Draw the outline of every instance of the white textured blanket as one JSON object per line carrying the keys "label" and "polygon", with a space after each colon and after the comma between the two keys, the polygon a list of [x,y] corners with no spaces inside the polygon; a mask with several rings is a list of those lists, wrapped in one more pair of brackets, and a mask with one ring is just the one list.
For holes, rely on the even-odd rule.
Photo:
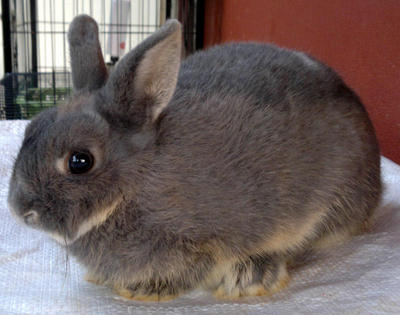
{"label": "white textured blanket", "polygon": [[290,287],[270,298],[249,298],[230,303],[216,300],[210,295],[196,291],[169,302],[157,303],[141,303],[122,299],[106,288],[89,283],[83,280],[84,270],[72,257],[66,262],[66,253],[62,248],[42,233],[23,227],[16,223],[8,211],[6,202],[8,189],[8,184],[13,162],[21,142],[26,121],[0,121],[0,314],[143,314],[147,313],[190,314],[204,313],[209,314],[385,314],[400,314],[400,166],[382,157],[383,178],[385,186],[384,199],[380,208],[377,212],[378,217],[375,225],[370,233],[355,238],[304,266],[293,271]]}

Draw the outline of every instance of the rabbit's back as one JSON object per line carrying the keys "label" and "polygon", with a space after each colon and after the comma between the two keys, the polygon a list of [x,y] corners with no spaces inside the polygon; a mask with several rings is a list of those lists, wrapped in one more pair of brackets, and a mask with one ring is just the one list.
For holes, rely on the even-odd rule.
{"label": "rabbit's back", "polygon": [[261,104],[268,105],[280,104],[294,98],[305,100],[304,104],[319,100],[325,97],[343,96],[345,88],[341,79],[328,67],[304,53],[285,49],[270,44],[250,43],[219,45],[208,50],[197,53],[191,56],[182,63],[178,81],[177,95],[187,93],[187,89],[201,91],[202,96],[209,96],[215,93],[232,95],[237,94],[252,96]]}
{"label": "rabbit's back", "polygon": [[[262,44],[235,44],[215,48],[195,55],[183,62],[175,95],[160,122],[159,136],[160,152],[158,168],[166,170],[163,179],[170,176],[176,178],[165,198],[160,198],[158,208],[175,201],[179,193],[183,207],[173,205],[180,219],[174,226],[179,231],[195,227],[189,234],[205,237],[216,231],[225,239],[232,241],[232,246],[246,242],[253,245],[270,236],[270,247],[284,247],[281,241],[274,242],[274,236],[299,234],[290,241],[285,239],[287,246],[297,246],[296,242],[323,235],[327,226],[333,230],[346,229],[360,224],[367,219],[378,202],[380,190],[379,151],[372,126],[362,105],[356,96],[331,69],[299,52],[293,52]],[[285,233],[277,232],[279,224],[285,229]],[[160,216],[160,223],[167,219]]]}

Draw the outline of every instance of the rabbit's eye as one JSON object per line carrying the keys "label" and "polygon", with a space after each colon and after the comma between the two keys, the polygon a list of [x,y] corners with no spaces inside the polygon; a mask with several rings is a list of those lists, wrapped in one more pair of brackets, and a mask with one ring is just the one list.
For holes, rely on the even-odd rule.
{"label": "rabbit's eye", "polygon": [[68,163],[69,169],[72,174],[82,174],[87,172],[92,168],[94,159],[93,160],[93,156],[90,153],[86,152],[73,152],[70,156]]}

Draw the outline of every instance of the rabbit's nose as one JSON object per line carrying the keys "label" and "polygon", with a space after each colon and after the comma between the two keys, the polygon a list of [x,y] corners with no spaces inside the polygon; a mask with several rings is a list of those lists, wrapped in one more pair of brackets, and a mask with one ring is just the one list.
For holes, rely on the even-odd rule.
{"label": "rabbit's nose", "polygon": [[23,219],[25,223],[29,225],[33,225],[38,223],[39,216],[37,212],[35,210],[31,210],[24,214],[23,215]]}
{"label": "rabbit's nose", "polygon": [[22,207],[19,207],[16,203],[9,200],[8,205],[9,208],[11,213],[16,220],[27,225],[32,226],[37,225],[39,222],[39,215],[37,211],[33,210],[29,210],[25,212]]}

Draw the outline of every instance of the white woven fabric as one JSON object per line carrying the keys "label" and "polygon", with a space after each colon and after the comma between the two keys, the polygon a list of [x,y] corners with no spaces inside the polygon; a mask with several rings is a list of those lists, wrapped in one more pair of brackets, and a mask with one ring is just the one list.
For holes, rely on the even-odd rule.
{"label": "white woven fabric", "polygon": [[0,314],[145,314],[149,313],[190,314],[204,313],[209,314],[330,314],[400,314],[400,166],[382,157],[383,178],[385,185],[384,201],[377,213],[378,217],[375,225],[370,233],[356,238],[303,266],[292,271],[292,280],[288,288],[272,297],[248,298],[234,302],[218,301],[208,294],[196,291],[169,302],[157,303],[142,303],[126,300],[117,296],[109,289],[86,282],[83,278],[84,270],[72,257],[66,262],[66,252],[58,245],[44,234],[19,225],[10,215],[6,203],[8,188],[8,183],[13,162],[21,142],[26,121],[0,121]]}

